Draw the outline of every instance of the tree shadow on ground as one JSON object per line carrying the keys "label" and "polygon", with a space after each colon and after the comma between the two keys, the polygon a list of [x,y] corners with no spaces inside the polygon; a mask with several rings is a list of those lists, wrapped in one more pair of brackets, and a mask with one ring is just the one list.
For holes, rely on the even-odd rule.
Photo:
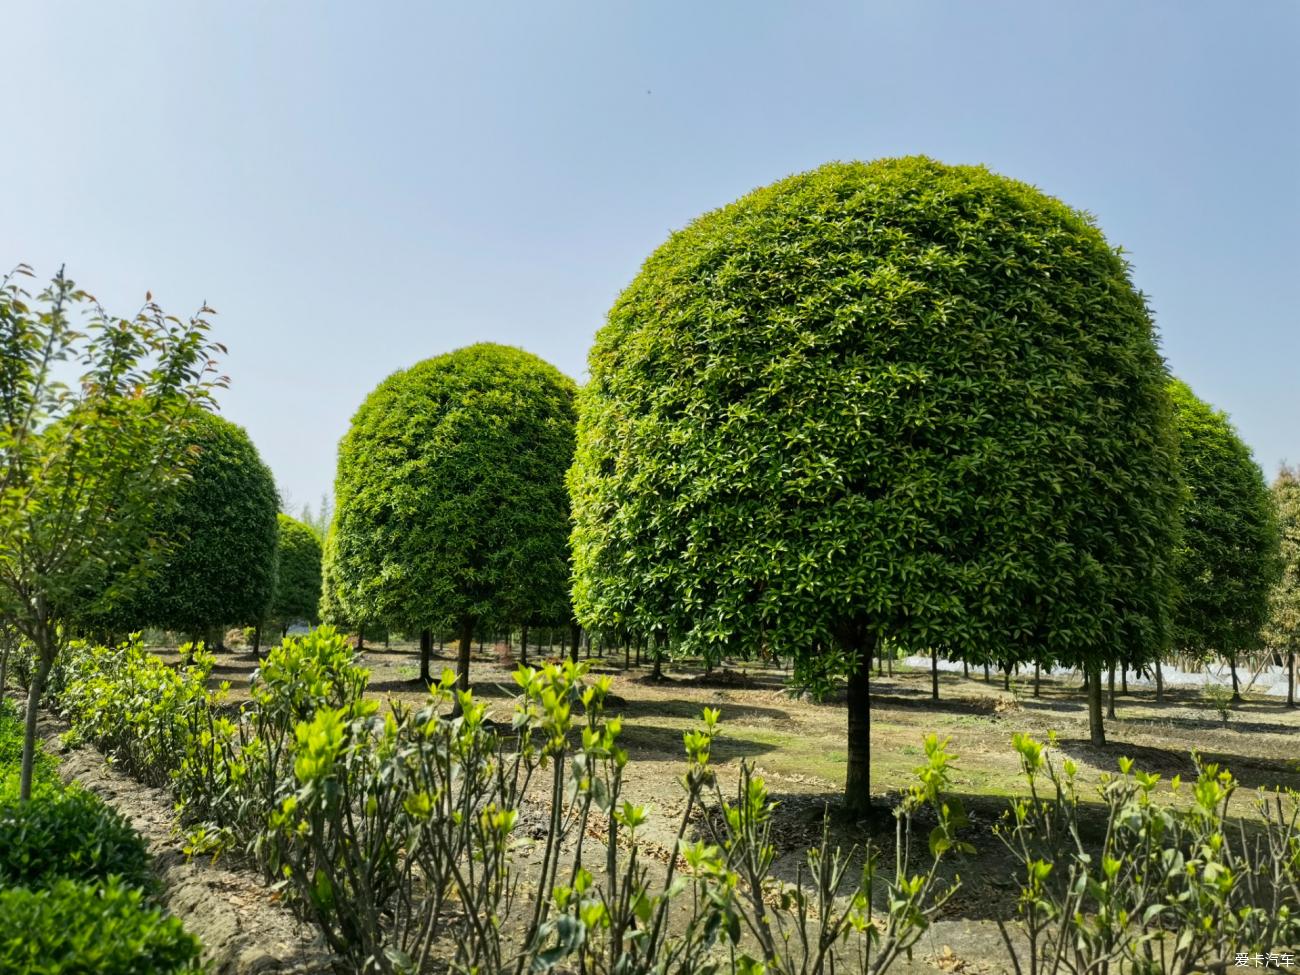
{"label": "tree shadow on ground", "polygon": [[[1178,775],[1185,781],[1195,781],[1196,767],[1189,751],[1113,741],[1099,748],[1086,739],[1061,739],[1056,743],[1062,752],[1104,770],[1116,770],[1119,757],[1131,758],[1138,770],[1157,773],[1167,778]],[[1231,772],[1239,784],[1246,789],[1300,788],[1300,765],[1294,760],[1264,758],[1209,749],[1200,753],[1202,764],[1213,763]]]}

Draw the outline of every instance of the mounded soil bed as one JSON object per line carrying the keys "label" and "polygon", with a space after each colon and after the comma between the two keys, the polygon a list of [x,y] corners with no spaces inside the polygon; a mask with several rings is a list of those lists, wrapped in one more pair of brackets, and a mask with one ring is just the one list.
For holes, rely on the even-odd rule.
{"label": "mounded soil bed", "polygon": [[110,767],[100,752],[89,745],[65,750],[59,738],[68,726],[48,714],[43,715],[37,730],[48,753],[59,756],[59,774],[67,781],[73,780],[94,792],[125,816],[146,840],[153,856],[153,867],[163,884],[165,905],[203,942],[204,957],[214,975],[263,975],[270,972],[303,975],[331,972],[328,953],[312,929],[303,925],[283,906],[255,871],[214,864],[205,859],[188,861],[182,851],[183,840],[177,831],[172,799],[165,791],[145,786]]}

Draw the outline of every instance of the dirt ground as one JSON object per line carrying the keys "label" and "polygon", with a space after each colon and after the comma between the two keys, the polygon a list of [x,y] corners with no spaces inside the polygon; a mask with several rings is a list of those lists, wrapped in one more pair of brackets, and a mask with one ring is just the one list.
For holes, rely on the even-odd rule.
{"label": "dirt ground", "polygon": [[[1088,744],[1086,707],[1076,679],[1043,679],[1040,697],[1034,697],[1031,675],[1015,677],[1008,692],[997,675],[989,684],[979,675],[941,674],[939,701],[931,700],[929,670],[908,670],[901,665],[872,683],[872,782],[883,813],[862,822],[835,821],[835,839],[846,847],[871,842],[881,848],[886,864],[893,859],[893,824],[886,810],[922,761],[924,736],[933,732],[948,738],[958,764],[953,787],[972,816],[967,836],[979,852],[953,867],[963,884],[940,920],[917,946],[913,963],[902,971],[1004,972],[1005,951],[992,918],[1010,916],[1019,881],[1018,871],[992,830],[1011,797],[1022,791],[1018,760],[1009,743],[1013,732],[1024,731],[1044,741],[1051,730],[1059,736],[1061,752],[1077,761],[1083,782],[1092,784],[1122,756],[1132,757],[1139,769],[1187,778],[1194,775],[1191,751],[1231,769],[1244,788],[1235,804],[1238,815],[1252,816],[1250,792],[1257,788],[1300,787],[1300,766],[1295,757],[1300,714],[1275,698],[1246,696],[1226,725],[1192,690],[1168,689],[1162,704],[1146,688],[1118,698],[1116,720],[1107,721],[1108,746],[1098,749]],[[624,668],[622,655],[591,659],[592,671],[613,677],[613,695],[606,709],[625,718],[621,740],[631,757],[627,799],[651,805],[653,826],[644,841],[665,856],[684,801],[678,779],[683,763],[682,733],[695,725],[703,706],[722,710],[722,732],[712,751],[724,788],[735,781],[741,761],[750,762],[780,803],[774,837],[780,856],[778,872],[788,877],[820,835],[824,810],[835,803],[844,782],[846,722],[842,699],[816,703],[786,691],[786,671],[753,663],[727,662],[709,675],[687,662],[665,666],[663,681],[651,681],[648,666]],[[426,697],[418,681],[418,650],[413,643],[365,650],[374,696],[417,703]],[[490,646],[474,654],[471,673],[475,695],[490,702],[497,717],[508,721],[515,697],[512,668]],[[255,659],[243,650],[219,654],[212,680],[229,682],[232,700],[245,698]],[[454,666],[454,651],[449,647],[435,654],[434,671]],[[556,647],[548,654],[529,649],[532,661],[559,655]]]}

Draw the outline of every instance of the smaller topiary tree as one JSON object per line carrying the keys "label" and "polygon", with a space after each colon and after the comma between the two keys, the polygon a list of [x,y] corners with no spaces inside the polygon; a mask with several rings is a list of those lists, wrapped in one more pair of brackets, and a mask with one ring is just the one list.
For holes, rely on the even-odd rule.
{"label": "smaller topiary tree", "polygon": [[1180,472],[1186,491],[1181,510],[1182,539],[1176,549],[1173,636],[1176,645],[1197,655],[1222,654],[1231,669],[1233,700],[1239,700],[1238,654],[1260,647],[1262,628],[1268,616],[1269,594],[1280,572],[1278,527],[1273,501],[1260,468],[1226,416],[1199,399],[1185,382],[1174,380],[1168,384],[1178,433]]}
{"label": "smaller topiary tree", "polygon": [[279,499],[273,477],[243,428],[210,412],[195,411],[186,430],[193,459],[188,477],[161,507],[157,527],[173,544],[149,582],[110,610],[105,621],[116,630],[156,626],[202,638],[221,633],[227,624],[252,625],[264,619],[275,587]]}
{"label": "smaller topiary tree", "polygon": [[306,524],[281,512],[278,516],[277,572],[274,590],[267,617],[280,627],[282,637],[290,624],[300,620],[313,624],[318,623],[322,589],[322,546],[313,529]]}
{"label": "smaller topiary tree", "polygon": [[447,628],[457,633],[459,687],[468,690],[469,657],[474,633],[503,629],[520,621],[559,626],[570,620],[568,555],[569,503],[563,479],[574,452],[575,384],[548,363],[522,350],[484,342],[427,360],[385,379],[366,399],[340,445],[332,536],[326,544],[326,596],[331,612],[353,621],[367,621],[421,634],[421,677],[427,680],[432,633]]}
{"label": "smaller topiary tree", "polygon": [[1295,468],[1283,465],[1271,490],[1279,525],[1281,570],[1279,580],[1270,592],[1268,615],[1264,629],[1264,637],[1270,649],[1285,655],[1288,678],[1287,705],[1294,705],[1295,676],[1294,671],[1295,656],[1300,647],[1300,472]]}

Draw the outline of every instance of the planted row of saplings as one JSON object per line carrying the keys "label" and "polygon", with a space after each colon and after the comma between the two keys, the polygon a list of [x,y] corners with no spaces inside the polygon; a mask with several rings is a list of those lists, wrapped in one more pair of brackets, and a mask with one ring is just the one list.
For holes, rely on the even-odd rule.
{"label": "planted row of saplings", "polygon": [[35,785],[31,802],[18,802],[23,728],[10,701],[0,698],[0,971],[49,974],[93,972],[109,975],[169,975],[200,971],[200,945],[178,919],[166,915],[158,901],[159,890],[144,841],[131,824],[96,795],[74,784],[64,785],[57,776],[52,757],[40,752],[35,763]]}
{"label": "planted row of saplings", "polygon": [[[79,735],[93,739],[138,776],[171,785],[188,826],[191,852],[225,852],[254,860],[333,946],[340,971],[619,972],[882,972],[912,947],[957,888],[939,869],[943,860],[975,852],[959,831],[967,824],[960,802],[948,794],[954,765],[943,743],[931,736],[914,783],[897,804],[895,860],[882,868],[872,850],[841,852],[826,831],[793,885],[774,878],[773,804],[761,778],[742,765],[736,790],[724,792],[709,758],[720,716],[709,709],[684,737],[686,802],[665,867],[651,856],[643,834],[648,812],[622,796],[630,769],[621,720],[603,709],[610,682],[571,662],[515,672],[520,693],[509,725],[498,724],[446,674],[420,709],[365,699],[367,676],[341,636],[324,628],[275,648],[251,682],[251,701],[233,714],[207,682],[212,659],[198,649],[188,667],[170,668],[136,644],[74,650],[59,677],[58,699]],[[1013,963],[1034,971],[1195,971],[1223,958],[1226,949],[1269,951],[1300,938],[1300,804],[1292,793],[1260,797],[1259,824],[1250,835],[1229,826],[1228,807],[1237,785],[1227,772],[1198,764],[1190,805],[1170,794],[1181,790],[1122,762],[1119,775],[1102,777],[1099,807],[1084,800],[1079,769],[1067,759],[1058,770],[1048,746],[1016,736],[1029,797],[1014,801],[997,833],[1025,871],[1021,894],[1003,926]],[[921,809],[934,825],[919,856],[911,847]]]}

